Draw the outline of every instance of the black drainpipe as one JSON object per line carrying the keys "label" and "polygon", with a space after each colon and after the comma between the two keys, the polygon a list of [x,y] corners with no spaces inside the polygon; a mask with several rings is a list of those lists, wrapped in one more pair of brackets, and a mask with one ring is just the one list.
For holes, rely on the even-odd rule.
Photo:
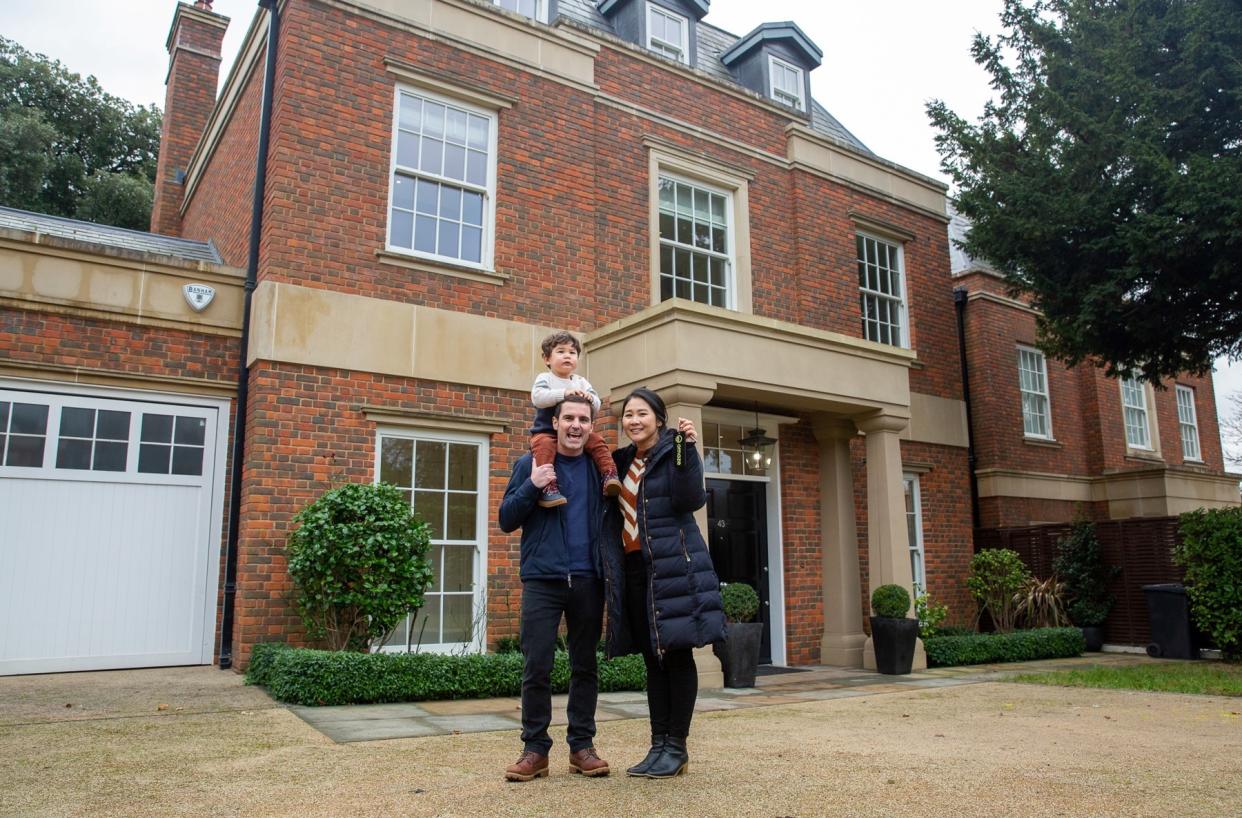
{"label": "black drainpipe", "polygon": [[965,341],[964,318],[968,293],[964,287],[954,288],[954,299],[958,337],[959,358],[967,420],[969,485],[971,497],[972,527],[977,529],[980,525],[979,499],[976,472],[976,457],[973,436],[973,422],[970,392],[970,384]]}
{"label": "black drainpipe", "polygon": [[249,248],[245,284],[232,453],[230,513],[226,551],[223,608],[221,622],[221,646],[219,664],[221,669],[231,669],[233,661],[233,633],[244,450],[245,444],[249,370],[247,361],[252,297],[257,281],[266,175],[279,29],[278,0],[259,0],[258,5],[269,12],[269,23],[254,191],[252,207]]}

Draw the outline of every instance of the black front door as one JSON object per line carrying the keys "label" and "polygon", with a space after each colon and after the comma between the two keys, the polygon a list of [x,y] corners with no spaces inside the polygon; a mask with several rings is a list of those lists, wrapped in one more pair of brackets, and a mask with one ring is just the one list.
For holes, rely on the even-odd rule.
{"label": "black front door", "polygon": [[717,574],[722,582],[745,582],[755,588],[760,599],[759,620],[763,622],[760,662],[765,665],[771,663],[771,647],[769,611],[766,505],[766,484],[762,482],[707,479],[709,548]]}

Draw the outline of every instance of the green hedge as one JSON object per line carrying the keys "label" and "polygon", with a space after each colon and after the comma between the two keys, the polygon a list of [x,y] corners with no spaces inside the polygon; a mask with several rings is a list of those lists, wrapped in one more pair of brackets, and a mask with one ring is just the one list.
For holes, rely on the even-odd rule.
{"label": "green hedge", "polygon": [[[274,698],[285,703],[313,706],[499,697],[520,695],[523,657],[514,653],[457,655],[336,652],[291,648],[283,645],[265,644],[255,646],[246,676],[247,683],[263,685]],[[634,655],[608,660],[599,657],[599,691],[638,690],[645,689],[645,667],[641,656]],[[556,651],[551,681],[554,693],[567,691],[570,673],[567,653]]]}
{"label": "green hedge", "polygon": [[1020,630],[1009,633],[995,633],[932,637],[924,642],[929,666],[934,667],[1023,661],[1078,656],[1085,650],[1085,641],[1079,628],[1064,627]]}

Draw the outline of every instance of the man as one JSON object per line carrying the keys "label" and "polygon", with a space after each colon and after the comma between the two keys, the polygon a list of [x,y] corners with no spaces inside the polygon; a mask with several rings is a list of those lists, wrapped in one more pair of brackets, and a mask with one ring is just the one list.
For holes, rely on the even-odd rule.
{"label": "man", "polygon": [[[523,455],[515,465],[499,511],[499,526],[507,533],[522,527],[520,566],[522,593],[520,637],[524,661],[522,689],[523,754],[504,774],[509,781],[527,781],[548,775],[548,756],[553,743],[548,733],[551,716],[551,676],[557,632],[562,615],[566,618],[571,677],[569,689],[567,738],[571,771],[592,777],[608,775],[609,767],[593,748],[598,684],[596,652],[601,631],[603,612],[603,586],[598,546],[602,513],[601,476],[584,448],[593,427],[593,405],[585,394],[570,394],[556,407],[552,423],[557,445],[555,462],[532,468],[532,455]],[[545,485],[559,476],[559,490],[568,502],[548,509],[538,505]]]}

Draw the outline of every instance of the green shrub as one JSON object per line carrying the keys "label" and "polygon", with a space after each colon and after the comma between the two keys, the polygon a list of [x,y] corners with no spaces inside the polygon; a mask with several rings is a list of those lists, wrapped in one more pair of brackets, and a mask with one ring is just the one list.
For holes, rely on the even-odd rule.
{"label": "green shrub", "polygon": [[896,584],[886,584],[878,587],[873,591],[871,598],[871,605],[876,617],[905,618],[911,604],[910,596],[906,589]]}
{"label": "green shrub", "polygon": [[294,602],[311,639],[326,639],[332,650],[364,649],[371,643],[385,638],[411,611],[422,607],[425,590],[433,578],[427,555],[430,540],[428,526],[415,517],[405,497],[396,487],[383,484],[348,484],[328,491],[293,517],[297,527],[288,537],[288,570],[295,586]]}
{"label": "green shrub", "polygon": [[937,636],[924,642],[929,667],[949,666],[1021,661],[1078,656],[1085,650],[1085,641],[1079,628],[1043,628],[1006,633],[974,634],[955,636]]}
{"label": "green shrub", "polygon": [[760,602],[759,598],[754,588],[748,584],[741,582],[721,583],[722,605],[726,618],[729,622],[742,623],[751,621],[758,611]]}
{"label": "green shrub", "polygon": [[244,680],[246,684],[265,686],[269,684],[272,664],[277,654],[292,649],[287,643],[279,642],[271,642],[267,643],[259,643],[253,646]]}
{"label": "green shrub", "polygon": [[1079,521],[1074,524],[1070,534],[1058,541],[1053,570],[1064,582],[1064,594],[1067,601],[1067,612],[1072,622],[1080,627],[1099,626],[1105,622],[1114,600],[1107,589],[1108,584],[1120,571],[1119,567],[1106,565],[1102,560],[1101,547],[1092,522]]}
{"label": "green shrub", "polygon": [[934,636],[941,631],[940,624],[948,616],[948,609],[946,605],[934,603],[929,594],[923,593],[917,593],[914,601],[915,615],[920,624],[919,629],[920,638],[925,640]]}
{"label": "green shrub", "polygon": [[[370,654],[289,648],[281,650],[265,649],[257,679],[252,679],[253,661],[246,681],[263,685],[277,701],[310,706],[500,697],[520,695],[523,659],[519,653],[455,655],[428,654]],[[645,689],[645,666],[641,655],[629,655],[599,662],[599,688],[601,692]],[[568,655],[560,650],[555,655],[551,680],[554,693],[567,692],[570,674]]]}
{"label": "green shrub", "polygon": [[973,628],[959,625],[947,625],[937,627],[934,636],[938,637],[957,636],[969,636],[976,635],[977,631]]}
{"label": "green shrub", "polygon": [[1242,507],[1206,510],[1202,509],[1181,515],[1179,519],[1181,542],[1174,550],[1174,558],[1185,570],[1185,584],[1193,618],[1201,630],[1208,635],[1226,658],[1236,659],[1242,656]]}
{"label": "green shrub", "polygon": [[1014,629],[1015,610],[1014,595],[1028,583],[1031,577],[1028,570],[1017,553],[1009,549],[986,549],[974,555],[971,562],[971,572],[966,582],[968,588],[980,604],[980,616],[985,610],[989,613],[997,631],[1008,632]]}

